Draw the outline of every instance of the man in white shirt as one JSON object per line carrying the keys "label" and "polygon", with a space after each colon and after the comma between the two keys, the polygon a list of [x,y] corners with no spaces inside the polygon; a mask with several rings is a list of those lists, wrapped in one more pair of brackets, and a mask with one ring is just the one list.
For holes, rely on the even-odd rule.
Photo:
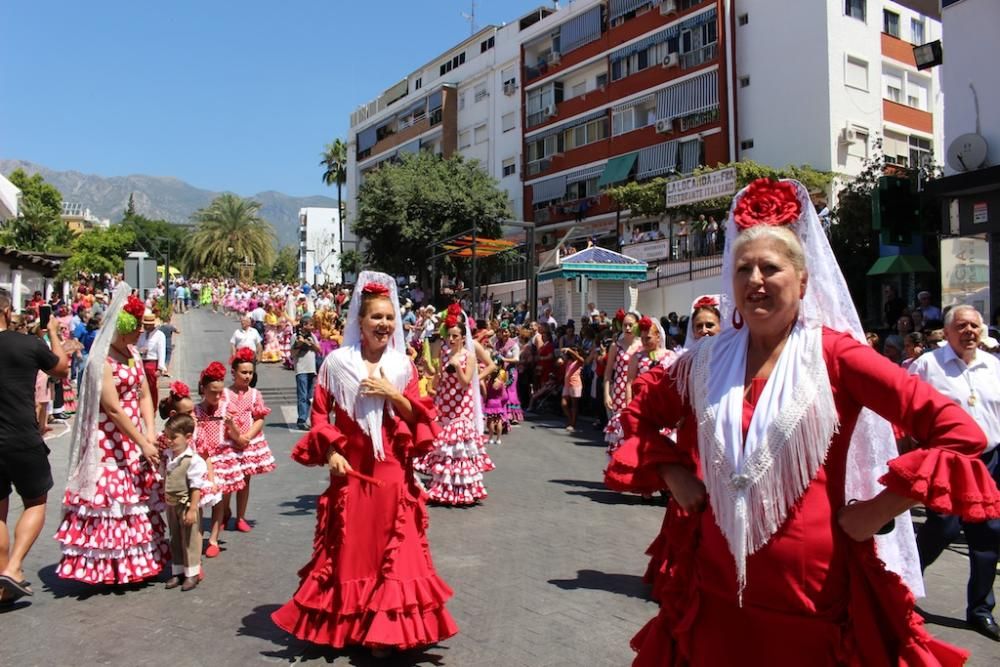
{"label": "man in white shirt", "polygon": [[[982,428],[987,438],[987,450],[981,457],[995,481],[1000,485],[1000,450],[996,447],[1000,439],[1000,360],[988,353],[977,350],[984,331],[982,316],[972,306],[960,305],[951,309],[945,319],[946,345],[917,358],[910,367],[910,372],[919,376],[966,410]],[[974,630],[1000,643],[1000,630],[992,614],[995,603],[993,585],[996,573],[1000,540],[1000,520],[996,519],[983,522],[966,522],[955,516],[942,515],[927,509],[927,520],[917,533],[917,544],[922,568],[926,569],[959,534],[960,529],[964,530],[969,548],[970,574],[967,590],[967,620]]]}
{"label": "man in white shirt", "polygon": [[250,313],[251,321],[252,319],[253,328],[257,330],[258,334],[263,338],[264,330],[264,324],[266,315],[266,311],[263,306],[263,301],[259,301],[256,307]]}
{"label": "man in white shirt", "polygon": [[543,312],[542,322],[548,325],[553,334],[555,333],[555,329],[558,325],[557,321],[553,316],[551,307],[546,307]]}
{"label": "man in white shirt", "polygon": [[143,330],[137,342],[137,349],[142,359],[151,397],[153,401],[154,409],[158,404],[158,379],[166,370],[166,337],[156,326],[156,318],[153,312],[147,310],[143,317]]}
{"label": "man in white shirt", "polygon": [[251,327],[251,316],[244,315],[241,319],[241,327],[235,331],[230,341],[231,347],[231,355],[235,355],[237,351],[244,348],[252,350],[259,359],[262,349],[262,339],[259,333],[255,328]]}

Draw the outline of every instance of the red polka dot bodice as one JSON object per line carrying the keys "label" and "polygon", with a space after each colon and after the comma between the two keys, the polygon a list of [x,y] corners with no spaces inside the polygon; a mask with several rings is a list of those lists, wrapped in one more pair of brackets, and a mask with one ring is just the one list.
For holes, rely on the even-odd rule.
{"label": "red polka dot bodice", "polygon": [[[443,371],[451,355],[443,357],[441,364],[442,372],[440,383],[435,398],[435,404],[442,422],[446,423],[451,420],[462,418],[471,420],[474,416],[474,401],[472,393],[472,385],[463,389],[458,379],[458,373],[448,373]],[[468,362],[468,351],[462,353],[460,364],[460,372],[465,372]]]}

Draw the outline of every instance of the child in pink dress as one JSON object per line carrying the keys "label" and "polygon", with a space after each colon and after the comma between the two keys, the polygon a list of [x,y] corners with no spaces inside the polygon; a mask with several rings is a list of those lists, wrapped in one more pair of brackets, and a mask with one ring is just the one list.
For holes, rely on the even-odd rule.
{"label": "child in pink dress", "polygon": [[566,361],[562,399],[562,408],[567,420],[566,430],[570,432],[575,431],[578,412],[578,404],[583,392],[582,373],[584,359],[580,351],[575,348],[564,348],[563,352]]}
{"label": "child in pink dress", "polygon": [[[224,391],[223,399],[227,405],[224,433],[225,441],[235,454],[243,476],[243,485],[237,492],[237,511],[235,529],[241,532],[250,532],[252,528],[246,519],[251,477],[275,470],[275,460],[263,434],[264,419],[271,411],[266,406],[259,390],[249,387],[255,371],[254,352],[249,349],[240,349],[232,360],[233,384]],[[224,509],[228,510],[228,503],[224,498],[223,503]]]}
{"label": "child in pink dress", "polygon": [[484,394],[485,398],[483,411],[487,422],[487,430],[490,436],[487,445],[500,445],[502,435],[509,425],[508,420],[506,373],[502,368],[497,368],[484,382]]}

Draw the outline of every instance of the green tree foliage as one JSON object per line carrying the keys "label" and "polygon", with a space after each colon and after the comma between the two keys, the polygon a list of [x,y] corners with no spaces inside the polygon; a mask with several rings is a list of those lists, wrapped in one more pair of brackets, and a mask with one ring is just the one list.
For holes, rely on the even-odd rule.
{"label": "green tree foliage", "polygon": [[207,208],[197,210],[192,216],[192,220],[197,226],[188,239],[185,250],[185,257],[189,272],[193,275],[235,275],[237,264],[246,260],[258,265],[271,265],[274,257],[275,234],[270,224],[259,215],[261,203],[229,193],[218,196]]}
{"label": "green tree foliage", "polygon": [[431,256],[441,250],[434,247],[435,242],[471,228],[475,223],[479,235],[485,238],[498,238],[501,232],[501,223],[509,214],[507,196],[475,161],[469,161],[458,155],[445,159],[426,152],[404,155],[399,163],[386,165],[368,174],[358,194],[358,218],[353,227],[355,234],[368,241],[365,257],[365,265],[397,275],[427,275]]}
{"label": "green tree foliage", "polygon": [[168,256],[171,266],[177,267],[186,274],[188,270],[187,264],[186,241],[189,232],[186,226],[180,225],[163,220],[153,220],[137,214],[128,215],[127,211],[125,216],[119,225],[132,231],[136,240],[136,246],[156,258],[157,262],[162,265]]}
{"label": "green tree foliage", "polygon": [[48,210],[53,216],[58,217],[62,212],[63,197],[57,188],[51,184],[45,182],[41,174],[37,173],[29,177],[22,169],[16,169],[9,175],[8,180],[21,190],[22,204],[36,204]]}
{"label": "green tree foliage", "polygon": [[344,226],[343,213],[342,188],[347,179],[347,146],[341,139],[337,138],[325,147],[321,157],[320,166],[324,167],[322,178],[323,183],[328,186],[336,186],[337,190],[338,207],[341,223],[338,237],[342,239]]}
{"label": "green tree foliage", "polygon": [[285,282],[293,282],[298,280],[298,253],[295,247],[289,246],[284,246],[278,252],[273,264],[270,268],[268,279]]}
{"label": "green tree foliage", "polygon": [[80,272],[117,274],[124,270],[124,260],[127,253],[136,247],[135,231],[120,225],[113,225],[106,229],[95,229],[84,232],[75,238],[71,247],[71,256],[61,266],[60,277],[70,279]]}
{"label": "green tree foliage", "polygon": [[21,204],[18,218],[10,221],[0,231],[0,245],[9,245],[21,250],[41,252],[57,252],[69,250],[74,236],[60,216],[62,209],[62,195],[53,185],[46,183],[41,175],[37,173],[30,177],[20,168],[10,174],[9,180],[21,190]]}
{"label": "green tree foliage", "polygon": [[352,250],[346,250],[340,256],[339,263],[342,274],[350,274],[357,275],[364,267],[364,255],[358,250],[350,249]]}
{"label": "green tree foliage", "polygon": [[136,214],[135,204],[134,197],[134,193],[130,193],[125,212],[124,217],[126,219],[133,218]]}
{"label": "green tree foliage", "polygon": [[[790,165],[779,169],[747,160],[714,166],[698,168],[691,175],[697,175],[730,167],[735,168],[737,172],[737,187],[741,188],[758,178],[765,177],[777,179],[791,178],[801,181],[811,192],[824,191],[831,185],[834,174],[817,170],[807,165],[796,166]],[[654,217],[667,213],[665,198],[665,185],[668,179],[657,178],[640,183],[632,182],[609,188],[606,193],[624,209],[631,209],[633,217]],[[732,198],[727,196],[712,199],[673,209],[670,212],[683,216],[696,217],[700,214],[706,214],[728,209]]]}

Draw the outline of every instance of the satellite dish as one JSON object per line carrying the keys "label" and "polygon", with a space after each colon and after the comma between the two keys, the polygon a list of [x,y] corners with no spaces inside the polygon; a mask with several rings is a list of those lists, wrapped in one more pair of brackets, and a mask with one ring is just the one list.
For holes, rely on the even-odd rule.
{"label": "satellite dish", "polygon": [[947,162],[954,170],[963,172],[977,169],[985,163],[987,155],[987,143],[981,135],[973,133],[967,133],[956,138],[950,145],[947,151]]}

